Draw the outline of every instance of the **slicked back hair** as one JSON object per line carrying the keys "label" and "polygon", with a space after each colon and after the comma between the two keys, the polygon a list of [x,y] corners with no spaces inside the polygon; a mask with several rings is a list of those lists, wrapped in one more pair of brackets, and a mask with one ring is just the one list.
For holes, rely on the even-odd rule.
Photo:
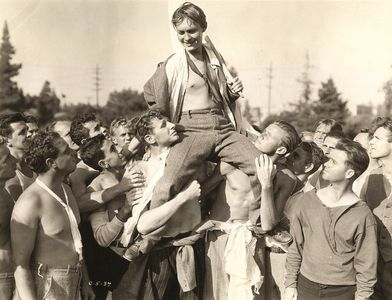
{"label": "slicked back hair", "polygon": [[10,125],[10,124],[14,123],[25,122],[25,117],[23,114],[19,113],[14,113],[10,114],[7,114],[0,117],[0,136],[6,137],[9,138],[13,131]]}
{"label": "slicked back hair", "polygon": [[343,151],[346,153],[347,157],[346,165],[347,165],[354,170],[355,174],[352,179],[358,178],[367,168],[369,164],[369,157],[366,150],[358,143],[346,138],[344,138],[338,142],[335,149]]}
{"label": "slicked back hair", "polygon": [[149,110],[144,113],[138,117],[134,118],[131,122],[133,127],[134,127],[135,134],[138,140],[144,143],[145,142],[144,138],[146,135],[151,133],[152,127],[152,120],[155,119],[162,119],[164,118],[160,111],[158,110]]}
{"label": "slicked back hair", "polygon": [[290,153],[298,147],[298,146],[301,142],[301,140],[295,128],[289,123],[285,121],[281,120],[277,120],[272,123],[272,124],[277,126],[281,129],[286,132],[286,136],[283,138],[282,142],[282,146],[283,146],[287,149],[287,153]]}

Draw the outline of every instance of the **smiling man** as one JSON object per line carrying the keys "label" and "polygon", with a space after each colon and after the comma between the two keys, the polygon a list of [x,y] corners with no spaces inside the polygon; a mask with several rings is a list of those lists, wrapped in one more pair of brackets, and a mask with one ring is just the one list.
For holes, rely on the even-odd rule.
{"label": "smiling man", "polygon": [[369,299],[373,293],[373,289],[376,282],[377,258],[377,245],[376,222],[369,208],[352,192],[352,182],[368,167],[369,159],[365,149],[358,143],[345,139],[339,142],[335,148],[331,150],[329,160],[326,164],[321,176],[331,184],[327,187],[316,191],[314,190],[298,195],[296,206],[290,218],[290,228],[294,241],[289,248],[286,263],[285,289],[284,300],[298,299],[308,300],[327,299],[335,300],[342,299]]}
{"label": "smiling man", "polygon": [[[156,207],[162,205],[178,193],[196,172],[200,163],[214,157],[231,164],[240,169],[250,177],[253,194],[260,202],[260,184],[257,179],[254,159],[260,155],[260,151],[243,135],[236,131],[240,129],[239,119],[234,119],[235,103],[244,87],[238,78],[232,80],[230,75],[219,54],[211,45],[203,43],[203,35],[207,27],[206,16],[201,8],[189,2],[185,2],[174,13],[172,17],[172,24],[176,31],[178,40],[183,48],[177,53],[171,56],[164,62],[159,64],[156,72],[144,87],[144,95],[149,107],[160,109],[171,122],[176,123],[182,128],[181,141],[173,146],[167,158],[167,164],[164,175],[155,188],[151,206]],[[258,219],[251,219],[252,223],[257,223]]]}

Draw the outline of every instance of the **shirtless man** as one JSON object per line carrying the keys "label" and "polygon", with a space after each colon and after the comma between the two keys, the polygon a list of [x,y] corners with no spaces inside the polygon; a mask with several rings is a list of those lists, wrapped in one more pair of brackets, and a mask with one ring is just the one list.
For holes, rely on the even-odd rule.
{"label": "shirtless man", "polygon": [[16,201],[20,195],[28,186],[34,182],[36,176],[23,160],[26,149],[26,145],[28,132],[28,128],[25,122],[25,119],[23,115],[19,113],[10,114],[2,116],[0,120],[0,136],[6,137],[8,141],[7,144],[12,156],[16,158],[17,162],[16,176],[6,182],[6,190],[10,193],[13,200]]}
{"label": "shirtless man", "polygon": [[[181,141],[173,146],[168,157],[164,175],[155,188],[150,207],[156,207],[163,204],[177,194],[197,171],[197,166],[209,158],[218,158],[239,168],[250,176],[252,188],[256,201],[260,202],[260,184],[257,179],[254,159],[261,154],[244,135],[238,134],[241,126],[233,116],[236,112],[235,103],[244,87],[238,78],[233,80],[229,79],[230,75],[220,56],[210,44],[203,44],[203,34],[207,27],[206,17],[202,9],[189,2],[185,2],[174,13],[172,17],[172,24],[177,33],[177,37],[183,48],[177,53],[171,56],[164,62],[158,65],[158,69],[144,87],[144,95],[149,107],[160,109],[164,115],[168,117],[170,122],[177,123],[182,128]],[[252,223],[257,223],[257,219],[251,218]],[[257,211],[254,216],[259,216]]]}
{"label": "shirtless man", "polygon": [[373,293],[373,289],[377,279],[377,245],[376,222],[368,206],[355,195],[352,190],[352,183],[367,167],[369,160],[366,151],[357,143],[347,139],[342,139],[330,153],[330,159],[325,165],[322,175],[330,184],[328,187],[299,194],[295,208],[290,219],[290,228],[294,241],[289,248],[286,263],[285,289],[284,300],[299,299],[307,300],[328,299],[369,299]]}
{"label": "shirtless man", "polygon": [[[206,272],[204,294],[204,299],[227,299],[233,274],[230,280],[226,270],[231,266],[225,264],[224,258],[230,236],[230,229],[225,234],[220,231],[241,224],[246,224],[249,220],[249,205],[253,204],[254,200],[248,176],[239,170],[225,163],[221,163],[221,172],[226,180],[219,186],[218,195],[210,210],[210,218],[216,226],[209,229],[206,245]],[[257,160],[258,170],[258,177],[262,186],[261,203],[258,210],[260,215],[261,225],[260,231],[266,232],[274,228],[283,216],[283,209],[288,198],[294,191],[298,182],[294,175],[289,170],[279,167],[277,174],[275,163],[281,158],[295,149],[300,142],[300,138],[294,128],[289,124],[283,121],[277,121],[268,126],[255,142],[255,146],[264,154]],[[266,275],[264,244],[263,239],[258,239],[254,257],[262,275]],[[259,297],[267,299],[272,299],[264,288]],[[252,298],[252,294],[243,289],[241,291],[244,296],[248,294],[247,300]],[[235,257],[231,262],[237,261],[241,264]],[[216,221],[225,222],[223,225]],[[229,293],[230,298],[234,296]]]}
{"label": "shirtless man", "polygon": [[6,145],[6,140],[2,138],[0,140],[0,299],[12,300],[15,288],[14,273],[15,268],[12,261],[10,229],[10,223],[11,215],[14,203],[9,193],[5,189],[5,182],[9,179],[15,177],[16,160],[10,153]]}
{"label": "shirtless man", "polygon": [[[110,249],[106,249],[99,246],[94,239],[90,223],[87,218],[87,214],[91,212],[120,195],[132,189],[131,179],[126,179],[111,187],[96,192],[87,191],[87,188],[94,178],[98,176],[100,172],[86,164],[81,160],[77,165],[76,170],[69,176],[71,187],[77,201],[79,210],[82,214],[82,220],[80,228],[84,243],[84,255],[94,291],[99,299],[105,299],[108,292],[108,287],[101,284],[107,276],[106,271],[111,262],[111,258],[115,257]],[[78,116],[72,121],[69,134],[73,142],[79,147],[89,139],[98,135],[102,134],[104,130],[94,114],[91,113]],[[133,180],[138,182],[143,179],[135,174]]]}
{"label": "shirtless man", "polygon": [[[103,205],[89,215],[89,218],[95,239],[101,247],[109,247],[117,254],[110,255],[111,262],[107,267],[105,280],[101,280],[108,286],[109,290],[115,289],[122,276],[128,268],[128,261],[122,258],[124,250],[119,241],[124,224],[131,215],[131,204],[125,199],[125,191],[122,195],[118,195],[109,202]],[[102,135],[98,135],[90,139],[81,146],[80,153],[82,159],[87,165],[101,172],[92,182],[86,191],[93,192],[104,190],[118,184],[122,179],[124,171],[125,160],[118,152],[114,144]],[[134,200],[140,198],[142,194],[142,189],[135,190],[144,184],[140,183],[133,186],[136,188],[128,193],[128,199]]]}
{"label": "shirtless man", "polygon": [[[69,186],[63,184],[64,178],[76,168],[76,154],[58,134],[54,133],[39,132],[31,141],[25,158],[30,168],[38,174],[37,180],[24,191],[16,203],[11,217],[11,237],[14,261],[16,265],[15,276],[17,291],[21,299],[41,299],[45,297],[49,299],[67,299],[71,300],[78,299],[80,292],[82,253],[82,243],[78,228],[78,224],[80,220],[76,201]],[[83,280],[83,286],[91,291],[87,281]]]}

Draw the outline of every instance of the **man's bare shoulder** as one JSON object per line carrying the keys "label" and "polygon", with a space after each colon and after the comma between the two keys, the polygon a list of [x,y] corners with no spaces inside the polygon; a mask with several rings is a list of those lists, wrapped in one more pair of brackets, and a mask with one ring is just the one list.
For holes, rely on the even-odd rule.
{"label": "man's bare shoulder", "polygon": [[13,216],[16,215],[26,215],[30,214],[33,215],[33,213],[38,211],[41,208],[42,204],[42,189],[35,183],[33,183],[22,193],[16,202],[14,207]]}
{"label": "man's bare shoulder", "polygon": [[219,165],[219,169],[222,176],[226,176],[230,174],[231,175],[237,176],[241,176],[241,171],[230,164],[227,163],[222,161]]}

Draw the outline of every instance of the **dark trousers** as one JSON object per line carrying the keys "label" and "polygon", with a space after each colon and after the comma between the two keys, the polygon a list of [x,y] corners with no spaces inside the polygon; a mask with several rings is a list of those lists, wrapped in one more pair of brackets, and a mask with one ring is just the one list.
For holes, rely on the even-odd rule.
{"label": "dark trousers", "polygon": [[193,247],[195,254],[195,262],[196,280],[197,286],[192,290],[187,292],[183,292],[178,282],[176,267],[176,255],[178,248],[176,247],[170,247],[154,251],[148,254],[147,262],[140,299],[147,300],[193,300],[202,299],[204,271],[204,240],[199,240]]}
{"label": "dark trousers", "polygon": [[299,274],[298,281],[298,288],[297,286],[298,294],[298,300],[316,300],[320,299],[337,300],[354,300],[355,297],[356,287],[355,285],[327,285],[313,282],[308,279],[301,274]]}
{"label": "dark trousers", "polygon": [[158,207],[171,199],[180,192],[182,188],[194,178],[201,163],[207,160],[216,160],[217,158],[240,169],[250,177],[252,189],[255,196],[255,202],[250,205],[251,209],[255,212],[249,217],[254,224],[259,215],[261,187],[256,174],[255,159],[262,153],[252,144],[248,138],[235,131],[233,126],[221,110],[217,109],[206,110],[183,113],[178,126],[183,129],[182,136],[182,140],[173,146],[167,158],[164,175],[156,185],[151,203],[151,208]]}

